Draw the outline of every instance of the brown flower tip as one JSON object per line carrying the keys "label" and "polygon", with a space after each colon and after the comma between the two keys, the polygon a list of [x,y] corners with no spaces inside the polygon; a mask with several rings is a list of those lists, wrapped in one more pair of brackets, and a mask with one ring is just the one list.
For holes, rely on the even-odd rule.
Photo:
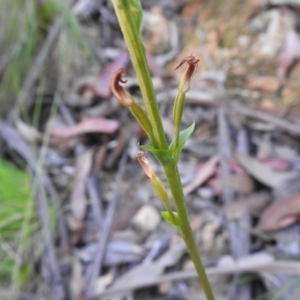
{"label": "brown flower tip", "polygon": [[188,55],[190,56],[185,57],[179,64],[175,69],[176,70],[180,67],[185,63],[186,63],[190,66],[193,66],[195,68],[197,67],[198,63],[200,60],[201,59],[197,59],[192,55]]}
{"label": "brown flower tip", "polygon": [[125,89],[125,88],[120,85],[120,83],[125,83],[128,81],[123,79],[123,78],[126,74],[124,69],[122,67],[115,72],[111,81],[111,88],[112,92],[117,99],[118,99],[121,104],[127,107],[129,107],[133,104],[134,100],[133,99],[130,95]]}
{"label": "brown flower tip", "polygon": [[185,72],[179,86],[179,90],[185,93],[189,88],[190,81],[198,65],[198,63],[200,60],[195,58],[193,55],[192,55],[185,57],[175,69],[176,70],[180,67],[185,63],[189,64],[188,65],[188,67]]}
{"label": "brown flower tip", "polygon": [[138,151],[136,156],[139,162],[143,168],[147,176],[151,179],[155,174],[151,166],[150,165],[149,161],[147,160],[143,151]]}

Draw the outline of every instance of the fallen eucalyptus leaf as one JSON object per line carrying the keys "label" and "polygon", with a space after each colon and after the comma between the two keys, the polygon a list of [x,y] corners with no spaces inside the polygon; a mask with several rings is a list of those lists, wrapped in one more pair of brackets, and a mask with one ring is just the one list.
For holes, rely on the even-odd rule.
{"label": "fallen eucalyptus leaf", "polygon": [[270,167],[262,163],[258,160],[249,156],[246,155],[240,152],[236,152],[235,156],[241,165],[254,177],[259,181],[269,187],[273,188],[275,187],[284,180],[295,176],[296,174],[295,172],[289,171],[281,172],[277,172]]}

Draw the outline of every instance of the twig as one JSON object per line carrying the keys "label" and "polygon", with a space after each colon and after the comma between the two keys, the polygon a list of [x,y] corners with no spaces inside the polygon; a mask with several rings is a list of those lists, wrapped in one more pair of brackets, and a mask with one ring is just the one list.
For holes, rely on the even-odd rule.
{"label": "twig", "polygon": [[[226,118],[226,114],[225,107],[221,104],[218,109],[218,145],[221,167],[221,171],[222,177],[225,177],[231,174],[230,168],[228,164],[228,160],[232,158],[232,151],[230,143],[229,128],[228,123]],[[234,192],[230,189],[228,187],[224,187],[223,190],[223,197],[224,203],[229,203],[233,201],[234,197]]]}
{"label": "twig", "polygon": [[294,135],[299,136],[300,134],[300,126],[296,124],[287,121],[271,115],[254,109],[243,106],[231,106],[231,110],[238,113],[248,117],[254,118],[262,121],[270,123],[287,131]]}
{"label": "twig", "polygon": [[101,274],[103,260],[105,252],[106,245],[110,234],[114,219],[116,209],[118,202],[119,192],[119,188],[125,168],[126,163],[127,159],[127,151],[124,151],[121,159],[119,164],[119,168],[116,180],[115,189],[114,193],[111,200],[110,200],[105,219],[103,223],[103,228],[101,236],[98,241],[96,248],[96,252],[97,254],[94,259],[92,268],[87,281],[87,287],[85,293],[87,297],[92,297],[94,293],[94,288],[96,280],[99,274]]}
{"label": "twig", "polygon": [[[300,267],[299,263],[295,262],[287,261],[259,261],[259,258],[257,261],[253,260],[253,263],[246,263],[247,257],[236,261],[235,263],[224,266],[210,267],[205,269],[208,275],[223,275],[230,274],[247,273],[252,272],[259,273],[266,272],[274,274],[300,275]],[[134,281],[128,282],[128,286],[125,288],[112,288],[100,294],[96,297],[91,299],[97,300],[100,299],[111,299],[112,295],[124,294],[128,293],[134,290],[148,287],[163,283],[163,282],[184,280],[193,279],[197,279],[197,273],[193,270],[186,271],[181,271],[175,272],[168,274],[158,275],[151,280],[147,280],[144,282],[140,282],[137,285]],[[250,254],[249,259],[253,259]],[[233,299],[237,299],[236,297]]]}
{"label": "twig", "polygon": [[94,221],[97,225],[98,226],[100,232],[103,228],[103,213],[102,200],[99,191],[100,184],[99,179],[95,174],[91,174],[88,179],[87,184],[87,190],[92,206],[93,215]]}

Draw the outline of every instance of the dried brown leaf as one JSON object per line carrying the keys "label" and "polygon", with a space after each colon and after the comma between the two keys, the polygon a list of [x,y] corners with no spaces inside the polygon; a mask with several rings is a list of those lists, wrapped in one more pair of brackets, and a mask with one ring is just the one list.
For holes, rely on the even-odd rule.
{"label": "dried brown leaf", "polygon": [[120,123],[116,120],[111,120],[103,118],[97,117],[99,118],[93,118],[87,119],[81,122],[74,126],[70,127],[66,127],[56,128],[51,132],[54,136],[62,138],[71,138],[78,135],[82,134],[91,133],[111,133],[115,132],[118,128]]}
{"label": "dried brown leaf", "polygon": [[265,210],[261,216],[258,226],[260,229],[269,232],[276,231],[288,226],[292,224],[297,221],[300,215],[300,192],[292,195],[288,197],[281,201],[276,202],[271,205]]}
{"label": "dried brown leaf", "polygon": [[254,189],[254,184],[252,178],[247,175],[235,174],[231,174],[221,178],[221,183],[222,187],[227,187],[242,194],[247,195],[252,193]]}
{"label": "dried brown leaf", "polygon": [[184,194],[187,195],[191,193],[193,191],[198,187],[204,183],[215,173],[217,164],[219,160],[219,158],[218,156],[214,156],[210,158],[198,172],[195,176],[194,180],[189,184],[184,187]]}
{"label": "dried brown leaf", "polygon": [[247,175],[235,174],[231,174],[220,178],[220,177],[209,180],[208,185],[210,187],[213,189],[216,195],[220,195],[222,193],[222,189],[226,188],[226,187],[238,192],[239,192],[244,195],[248,195],[252,193],[254,189],[254,184],[252,178]]}
{"label": "dried brown leaf", "polygon": [[228,162],[229,165],[231,170],[235,173],[237,174],[246,175],[248,174],[246,170],[235,160],[233,159],[229,159]]}
{"label": "dried brown leaf", "polygon": [[268,159],[261,159],[260,161],[264,164],[270,167],[275,170],[281,171],[285,171],[290,169],[291,166],[291,162],[285,159],[275,158],[270,158]]}
{"label": "dried brown leaf", "polygon": [[269,192],[263,191],[262,192],[258,192],[251,195],[240,200],[242,201],[239,202],[243,203],[252,214],[256,216],[260,215],[261,213],[271,201],[271,195]]}
{"label": "dried brown leaf", "polygon": [[271,168],[269,166],[265,165],[256,159],[246,155],[239,152],[236,152],[235,156],[240,163],[249,173],[250,174],[262,183],[269,187],[275,188],[274,187],[278,186],[278,184],[284,180],[295,176],[295,172],[289,171],[291,172],[285,171],[287,172],[277,172]]}

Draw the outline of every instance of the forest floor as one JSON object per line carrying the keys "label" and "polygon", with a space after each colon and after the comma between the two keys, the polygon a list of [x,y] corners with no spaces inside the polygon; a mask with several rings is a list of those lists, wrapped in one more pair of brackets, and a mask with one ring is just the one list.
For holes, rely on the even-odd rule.
{"label": "forest floor", "polygon": [[[136,159],[139,144],[149,144],[145,134],[126,108],[122,107],[111,93],[110,82],[115,71],[120,68],[126,69],[126,89],[142,104],[141,94],[119,26],[110,1],[79,0],[71,5],[68,1],[45,1],[29,0],[25,3],[3,0],[0,4],[0,229],[0,299],[40,300],[129,299],[139,300],[152,299],[206,299],[179,233],[163,220],[160,213],[164,208]],[[181,0],[141,1],[144,11],[143,32],[148,61],[168,142],[173,138],[172,106],[184,68],[174,69],[186,56],[193,55],[200,60],[186,97],[182,129],[188,128],[195,120],[196,128],[186,144],[179,161],[179,168],[192,228],[216,298],[220,300],[300,300],[300,141],[300,65],[297,61],[300,57],[300,2],[287,0],[251,1]],[[160,178],[165,181],[161,167],[148,152],[147,158]]]}

